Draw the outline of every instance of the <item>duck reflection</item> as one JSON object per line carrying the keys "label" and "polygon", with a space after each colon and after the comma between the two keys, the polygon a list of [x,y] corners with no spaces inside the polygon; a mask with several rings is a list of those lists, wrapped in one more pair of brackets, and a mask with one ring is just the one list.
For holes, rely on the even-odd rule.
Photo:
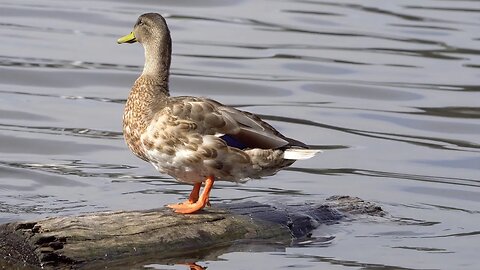
{"label": "duck reflection", "polygon": [[184,263],[179,265],[184,265],[190,268],[187,269],[194,270],[204,270],[208,268],[206,267],[202,267],[204,266],[199,265],[196,263]]}

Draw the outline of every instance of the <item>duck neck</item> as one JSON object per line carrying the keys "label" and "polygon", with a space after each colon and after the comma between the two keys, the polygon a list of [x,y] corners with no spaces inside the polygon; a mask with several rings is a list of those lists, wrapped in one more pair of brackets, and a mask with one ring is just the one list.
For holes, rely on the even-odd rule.
{"label": "duck neck", "polygon": [[163,37],[163,40],[157,40],[156,41],[148,44],[144,44],[145,58],[145,63],[142,75],[145,75],[158,81],[159,85],[168,90],[169,75],[171,59],[171,39],[169,33]]}

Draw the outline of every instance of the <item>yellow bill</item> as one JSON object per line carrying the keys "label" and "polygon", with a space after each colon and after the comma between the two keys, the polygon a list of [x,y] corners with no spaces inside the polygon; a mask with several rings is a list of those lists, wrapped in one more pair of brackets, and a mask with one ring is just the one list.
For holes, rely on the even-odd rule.
{"label": "yellow bill", "polygon": [[131,33],[122,37],[117,40],[118,45],[119,44],[126,43],[133,43],[137,42],[137,40],[133,32],[131,32]]}

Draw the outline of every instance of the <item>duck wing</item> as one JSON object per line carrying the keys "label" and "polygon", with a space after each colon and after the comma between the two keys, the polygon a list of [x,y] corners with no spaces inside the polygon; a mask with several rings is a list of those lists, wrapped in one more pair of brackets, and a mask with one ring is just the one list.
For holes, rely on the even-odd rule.
{"label": "duck wing", "polygon": [[287,138],[267,123],[263,121],[257,116],[251,113],[239,110],[235,108],[227,106],[213,100],[204,98],[186,97],[176,97],[170,99],[171,104],[167,107],[172,107],[172,113],[177,117],[183,120],[190,121],[197,126],[197,131],[203,134],[207,134],[214,135],[224,140],[230,146],[236,147],[241,149],[248,148],[275,149],[292,146],[297,146],[306,149],[306,145],[293,139]]}
{"label": "duck wing", "polygon": [[246,146],[241,148],[251,148],[274,149],[285,147],[289,144],[288,140],[271,126],[263,121],[257,116],[253,114],[238,110],[234,108],[225,106],[220,106],[218,110],[224,118],[229,120],[235,127],[225,133],[226,138],[232,138]]}

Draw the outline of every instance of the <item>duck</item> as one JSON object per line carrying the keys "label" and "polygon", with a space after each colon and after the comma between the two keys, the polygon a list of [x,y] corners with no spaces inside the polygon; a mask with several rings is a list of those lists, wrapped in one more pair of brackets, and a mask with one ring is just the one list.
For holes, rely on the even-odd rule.
{"label": "duck", "polygon": [[123,116],[123,135],[128,148],[139,158],[150,163],[161,173],[169,175],[182,183],[194,185],[187,201],[166,206],[181,214],[191,214],[199,211],[209,204],[210,193],[215,181],[226,181],[240,183],[276,174],[278,171],[291,165],[296,161],[311,158],[320,152],[299,141],[285,136],[253,113],[240,110],[205,97],[185,96],[170,96],[169,81],[172,50],[172,39],[165,18],[157,13],[147,13],[138,17],[132,32],[116,40],[118,44],[138,42],[143,45],[145,56],[143,71],[134,83],[126,101]]}

